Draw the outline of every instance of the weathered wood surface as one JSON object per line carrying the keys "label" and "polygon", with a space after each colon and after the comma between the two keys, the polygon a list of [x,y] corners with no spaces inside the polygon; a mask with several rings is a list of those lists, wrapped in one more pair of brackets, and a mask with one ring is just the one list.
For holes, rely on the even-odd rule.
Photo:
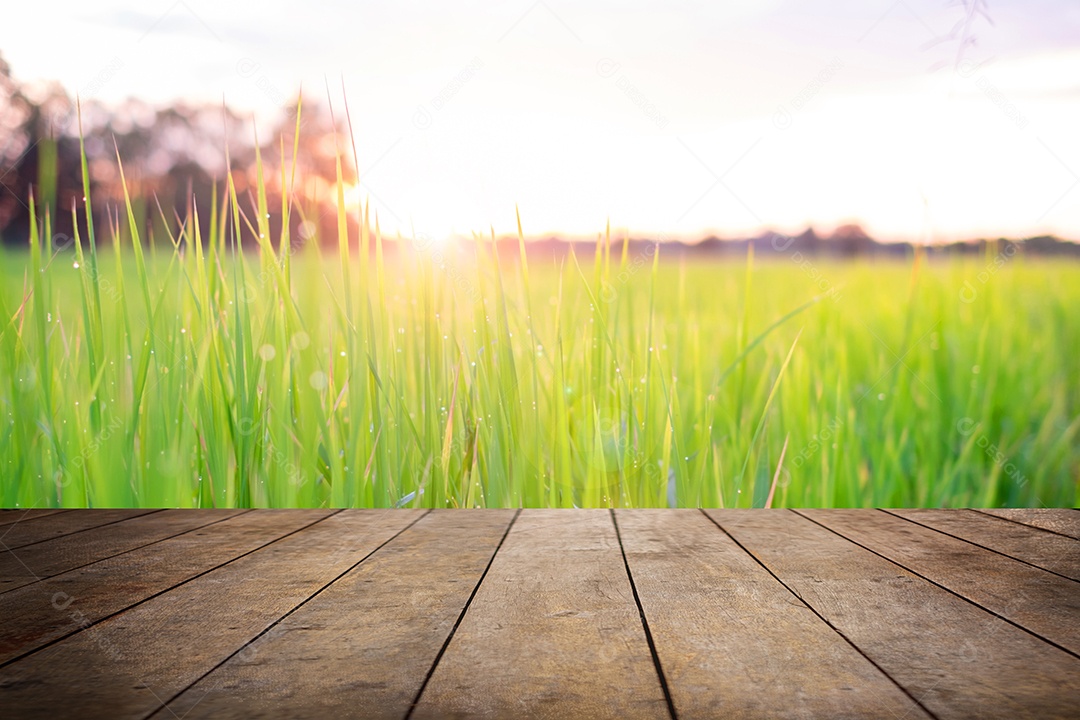
{"label": "weathered wood surface", "polygon": [[[813,613],[811,609],[697,510],[619,510],[616,514],[630,567],[680,718],[798,717],[863,718],[880,714],[923,719],[928,716],[890,679]],[[748,687],[761,687],[762,692],[745,692]]]}
{"label": "weathered wood surface", "polygon": [[116,523],[97,527],[32,544],[0,554],[0,594],[47,578],[155,543],[228,518],[243,512],[238,510],[209,510],[195,514],[182,510],[167,510],[160,513],[139,516]]}
{"label": "weathered wood surface", "polygon": [[663,718],[669,715],[626,570],[611,516],[607,510],[531,510],[520,514],[420,698],[413,717],[432,718],[447,716],[585,718]]}
{"label": "weathered wood surface", "polygon": [[1080,690],[1080,511],[912,510],[524,511],[1,511],[0,531],[0,715],[7,717],[171,718],[226,717],[668,717],[703,718],[842,717],[967,718],[1076,717]]}
{"label": "weathered wood surface", "polygon": [[63,509],[49,509],[32,508],[28,509],[0,509],[0,526],[2,526],[55,514],[67,511]]}
{"label": "weathered wood surface", "polygon": [[1080,581],[1080,541],[1053,533],[1033,532],[1027,527],[971,510],[906,509],[886,511],[911,521],[1075,580]]}
{"label": "weathered wood surface", "polygon": [[[0,595],[0,616],[6,620],[0,626],[0,663],[4,663],[80,630],[85,624],[97,622],[259,548],[301,527],[311,520],[309,515],[257,512],[243,514],[48,579]],[[214,517],[200,510],[194,517]]]}
{"label": "weathered wood surface", "polygon": [[798,512],[867,549],[1005,619],[1075,654],[1080,654],[1080,587],[1075,581],[1053,575],[1040,569],[884,513],[868,514],[858,510],[835,509],[831,510],[803,510]]}
{"label": "weathered wood surface", "polygon": [[66,512],[43,518],[32,517],[28,520],[17,520],[0,527],[0,551],[12,550],[61,537],[83,532],[90,529],[125,521],[140,516],[162,511],[146,510],[82,510],[78,512]]}
{"label": "weathered wood surface", "polygon": [[1076,539],[1080,539],[1080,511],[1066,512],[1059,510],[1040,508],[1028,509],[999,509],[979,510],[984,513],[989,514],[1019,523]]}
{"label": "weathered wood surface", "polygon": [[277,715],[292,718],[402,718],[407,713],[423,682],[511,522],[514,511],[466,511],[429,514],[280,623],[170,703],[155,717],[221,718]]}
{"label": "weathered wood surface", "polygon": [[[1080,659],[816,523],[789,510],[709,510],[708,514],[827,622],[938,718],[1063,718],[1076,716],[1076,698],[1080,696]],[[865,511],[868,522],[882,513]]]}

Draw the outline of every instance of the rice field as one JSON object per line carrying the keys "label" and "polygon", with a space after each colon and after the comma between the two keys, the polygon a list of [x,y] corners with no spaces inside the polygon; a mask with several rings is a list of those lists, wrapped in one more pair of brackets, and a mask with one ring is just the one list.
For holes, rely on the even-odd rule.
{"label": "rice field", "polygon": [[[107,237],[93,237],[80,207],[74,247],[57,250],[41,216],[28,251],[3,250],[0,264],[0,506],[476,507],[1076,506],[1080,473],[1079,266],[1013,256],[874,262],[829,262],[787,257],[739,262],[665,258],[665,248],[636,250],[601,231],[594,251],[560,258],[529,256],[527,244],[482,237],[449,246],[381,236],[372,213],[339,205],[339,235],[295,246],[288,232],[271,238],[261,174],[255,212],[242,212],[234,188],[172,229],[172,242],[145,246],[146,231],[129,204],[119,209]],[[238,252],[233,241],[249,217],[260,238],[258,250]],[[364,212],[359,233],[349,232],[348,212]],[[198,213],[210,214],[209,238],[199,232]]]}

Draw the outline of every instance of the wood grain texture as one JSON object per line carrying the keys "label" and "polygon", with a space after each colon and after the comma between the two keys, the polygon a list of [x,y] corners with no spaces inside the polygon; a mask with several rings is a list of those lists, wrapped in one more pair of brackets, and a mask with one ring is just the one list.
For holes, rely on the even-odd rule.
{"label": "wood grain texture", "polygon": [[132,510],[100,510],[92,509],[50,515],[31,522],[10,523],[0,529],[0,551],[12,550],[48,540],[131,519],[159,511],[150,509]]}
{"label": "wood grain texture", "polygon": [[1070,509],[1028,508],[1019,509],[979,509],[980,512],[1063,535],[1076,539],[1080,539],[1080,512]]}
{"label": "wood grain texture", "polygon": [[[0,595],[0,660],[2,664],[86,627],[106,617],[265,545],[310,522],[312,516],[258,511],[236,515],[221,522],[203,527]],[[194,516],[210,517],[220,511],[188,510]]]}
{"label": "wood grain texture", "polygon": [[625,568],[611,516],[607,510],[524,510],[516,521],[419,700],[413,718],[478,717],[505,718],[665,718],[669,714]]}
{"label": "wood grain texture", "polygon": [[680,718],[804,718],[929,717],[903,691],[809,609],[698,510],[620,510],[615,513],[630,568]]}
{"label": "wood grain texture", "polygon": [[57,708],[78,707],[83,718],[143,718],[193,683],[417,517],[414,510],[390,515],[371,510],[331,515],[325,510],[276,510],[282,522],[313,523],[254,552],[3,668],[0,672],[0,690],[5,708],[18,717],[54,717]]}
{"label": "wood grain texture", "polygon": [[807,511],[715,510],[524,511],[513,521],[513,511],[259,510],[233,515],[200,511],[128,512],[71,510],[0,524],[52,577],[0,594],[0,717],[176,718],[215,717],[670,717],[703,717],[844,717],[1031,718],[1076,717],[1080,664],[1076,653],[1078,583],[1066,577],[1080,542],[1068,536],[1071,516],[1045,512],[1016,517],[1054,527],[1053,531],[975,511]]}
{"label": "wood grain texture", "polygon": [[422,683],[513,518],[514,510],[441,510],[429,514],[216,670],[157,713],[156,718],[245,718],[250,716],[301,718],[404,718]]}
{"label": "wood grain texture", "polygon": [[38,543],[0,554],[0,599],[4,592],[116,555],[234,516],[243,511],[218,509],[214,510],[168,510],[141,516],[113,525],[108,525]]}
{"label": "wood grain texture", "polygon": [[11,508],[13,509],[0,509],[0,526],[4,526],[15,523],[37,519],[68,511],[64,509],[34,508],[25,509]]}
{"label": "wood grain texture", "polygon": [[808,517],[919,575],[958,594],[985,609],[1011,621],[1075,654],[1080,654],[1080,585],[1072,581],[883,512],[873,513],[844,509],[797,511]]}
{"label": "wood grain texture", "polygon": [[1076,718],[1076,698],[1080,696],[1080,660],[806,519],[784,510],[709,510],[709,514],[780,579],[938,718]]}
{"label": "wood grain texture", "polygon": [[970,510],[918,509],[889,509],[889,513],[954,536],[1075,580],[1080,581],[1080,541],[1056,534],[1039,531],[1028,526],[1007,522]]}

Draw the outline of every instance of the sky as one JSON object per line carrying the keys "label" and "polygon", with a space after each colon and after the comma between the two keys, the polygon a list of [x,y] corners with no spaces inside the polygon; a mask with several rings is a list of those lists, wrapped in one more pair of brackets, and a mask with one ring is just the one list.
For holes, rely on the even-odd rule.
{"label": "sky", "polygon": [[516,232],[514,208],[519,207],[527,235],[592,237],[610,221],[614,232],[670,239],[744,236],[768,229],[796,233],[810,225],[824,235],[840,224],[859,223],[876,239],[925,242],[1049,233],[1080,240],[1080,3],[1073,0],[983,0],[988,18],[945,0],[735,0],[730,2],[517,0],[504,2],[323,2],[168,0],[131,3],[62,0],[6,6],[0,25],[0,50],[20,80],[58,80],[70,92],[112,103],[134,96],[160,104],[181,99],[228,103],[269,126],[301,88],[340,104],[343,82],[358,137],[361,187],[387,230],[441,237],[493,229],[500,234]]}

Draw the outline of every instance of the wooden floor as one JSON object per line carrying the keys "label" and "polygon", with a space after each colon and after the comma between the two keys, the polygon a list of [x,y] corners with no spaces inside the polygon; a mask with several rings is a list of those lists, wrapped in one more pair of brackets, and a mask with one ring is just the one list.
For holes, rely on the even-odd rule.
{"label": "wooden floor", "polygon": [[779,718],[1021,718],[1080,717],[1080,511],[1066,510],[600,510],[578,511],[170,510],[0,511],[0,716],[105,718],[304,717]]}

